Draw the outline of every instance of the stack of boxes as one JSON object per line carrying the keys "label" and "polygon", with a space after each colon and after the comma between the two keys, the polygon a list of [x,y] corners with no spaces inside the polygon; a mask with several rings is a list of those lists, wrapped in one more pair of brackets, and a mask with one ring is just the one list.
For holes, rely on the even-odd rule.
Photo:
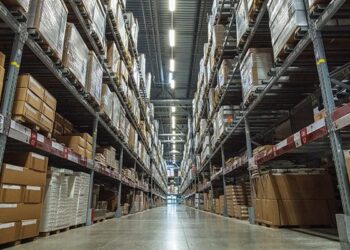
{"label": "stack of boxes", "polygon": [[228,215],[239,219],[244,219],[248,218],[248,210],[247,197],[245,187],[245,185],[241,184],[237,184],[239,185],[232,185],[226,186],[225,192],[226,194],[227,203]]}
{"label": "stack of boxes", "polygon": [[72,134],[73,130],[73,124],[69,121],[57,113],[55,114],[54,127],[53,134],[53,138],[56,138],[60,136]]}
{"label": "stack of boxes", "polygon": [[77,172],[72,175],[70,182],[70,185],[74,187],[73,192],[74,204],[73,208],[76,210],[73,210],[74,220],[71,221],[74,222],[74,225],[79,225],[85,223],[87,218],[87,209],[89,196],[90,176],[91,175],[81,172]]}
{"label": "stack of boxes", "polygon": [[60,143],[64,143],[67,147],[71,149],[76,153],[88,159],[92,159],[92,145],[93,141],[92,136],[87,133],[78,133],[74,134],[61,136],[56,137],[56,138]]}
{"label": "stack of boxes", "polygon": [[11,242],[18,240],[30,238],[37,236],[39,232],[39,226],[41,215],[42,200],[46,183],[46,174],[48,163],[48,158],[34,153],[23,153],[17,152],[5,155],[4,162],[2,169],[0,183],[0,244]]}
{"label": "stack of boxes", "polygon": [[24,122],[29,123],[40,128],[40,130],[46,133],[49,138],[53,130],[57,103],[56,99],[45,89],[29,74],[24,74],[26,75],[21,75],[18,79],[13,109],[12,113],[15,120],[18,120]]}
{"label": "stack of boxes", "polygon": [[107,147],[101,147],[97,148],[96,153],[102,154],[104,157],[106,165],[112,169],[117,172],[119,167],[119,163],[116,158],[116,149],[111,146]]}

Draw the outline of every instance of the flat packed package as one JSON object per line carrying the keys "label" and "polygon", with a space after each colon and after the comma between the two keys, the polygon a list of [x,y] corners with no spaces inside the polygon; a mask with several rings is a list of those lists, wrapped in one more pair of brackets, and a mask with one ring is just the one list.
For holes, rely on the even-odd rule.
{"label": "flat packed package", "polygon": [[120,55],[114,42],[110,42],[108,43],[107,62],[107,66],[111,69],[112,73],[118,76],[120,75],[119,69],[120,71]]}
{"label": "flat packed package", "polygon": [[56,57],[57,56],[61,61],[62,57],[64,48],[64,42],[66,27],[67,22],[68,10],[63,0],[38,0],[32,2],[30,9],[30,15],[28,19],[28,29],[35,29],[39,33],[41,37],[50,47],[53,51]]}
{"label": "flat packed package", "polygon": [[96,0],[81,0],[82,5],[86,12],[87,17],[90,22],[93,20],[94,11],[96,3]]}
{"label": "flat packed package", "polygon": [[96,2],[94,8],[93,16],[92,31],[97,35],[99,42],[103,45],[101,46],[105,46],[105,41],[106,21],[106,13],[103,6],[99,0],[97,1]]}
{"label": "flat packed package", "polygon": [[116,19],[117,19],[118,15],[118,11],[119,1],[117,0],[105,0],[105,4],[107,5],[107,8],[110,14]]}
{"label": "flat packed package", "polygon": [[74,24],[68,22],[67,27],[65,40],[63,60],[63,64],[74,76],[81,85],[85,88],[86,82],[86,78],[87,70],[89,55],[89,51],[87,47]]}
{"label": "flat packed package", "polygon": [[101,93],[103,78],[103,68],[98,59],[96,55],[93,51],[89,51],[89,58],[87,75],[86,84],[86,91],[94,98],[98,105],[102,104],[101,103]]}
{"label": "flat packed package", "polygon": [[304,0],[288,0],[284,1],[276,0],[269,0],[268,5],[269,19],[269,23],[274,54],[274,58],[277,59],[283,51],[285,44],[293,43],[293,39],[298,28],[306,28],[308,25],[305,7]]}
{"label": "flat packed package", "polygon": [[105,115],[110,119],[112,119],[113,105],[113,97],[112,93],[109,88],[107,84],[103,84],[102,86],[102,90],[101,107],[101,112]]}
{"label": "flat packed package", "polygon": [[113,94],[113,108],[112,119],[112,123],[115,128],[119,128],[120,130],[119,118],[120,114],[121,104],[116,94],[114,92]]}
{"label": "flat packed package", "polygon": [[237,45],[239,45],[244,35],[248,30],[249,26],[249,19],[248,12],[249,8],[248,4],[250,4],[253,2],[251,1],[248,2],[247,0],[240,0],[237,8],[236,15],[237,35]]}
{"label": "flat packed package", "polygon": [[247,51],[247,53],[242,62],[241,67],[241,73],[242,85],[244,100],[245,101],[247,100],[252,92],[254,92],[256,87],[261,85],[262,81],[270,78],[268,74],[272,66],[273,61],[272,57],[272,53],[271,49],[261,48],[252,48]]}

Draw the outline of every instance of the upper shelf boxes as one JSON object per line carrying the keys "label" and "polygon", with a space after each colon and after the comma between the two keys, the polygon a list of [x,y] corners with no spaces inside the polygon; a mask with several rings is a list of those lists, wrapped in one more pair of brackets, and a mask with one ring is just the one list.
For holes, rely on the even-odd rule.
{"label": "upper shelf boxes", "polygon": [[74,24],[68,22],[67,27],[65,40],[63,60],[63,64],[77,81],[81,87],[85,88],[86,84],[87,66],[88,65],[89,51],[77,29]]}
{"label": "upper shelf boxes", "polygon": [[90,51],[89,54],[88,68],[87,73],[86,86],[86,90],[95,103],[99,106],[100,106],[101,102],[101,93],[103,78],[103,68],[98,59],[96,55],[93,51]]}
{"label": "upper shelf boxes", "polygon": [[293,47],[298,39],[300,34],[305,31],[308,25],[307,20],[304,2],[303,0],[289,0],[285,1],[273,0],[268,1],[269,22],[271,33],[274,56],[275,60],[279,59],[284,59],[285,55],[284,51],[286,47]]}
{"label": "upper shelf boxes", "polygon": [[51,49],[57,59],[62,60],[63,51],[64,45],[64,41],[67,19],[68,11],[66,6],[62,0],[52,1],[37,0],[32,2],[30,9],[30,14],[28,20],[28,29],[34,29],[38,34]]}
{"label": "upper shelf boxes", "polygon": [[14,9],[18,11],[22,14],[26,15],[28,13],[30,5],[31,0],[4,0],[0,1],[2,2],[10,9]]}

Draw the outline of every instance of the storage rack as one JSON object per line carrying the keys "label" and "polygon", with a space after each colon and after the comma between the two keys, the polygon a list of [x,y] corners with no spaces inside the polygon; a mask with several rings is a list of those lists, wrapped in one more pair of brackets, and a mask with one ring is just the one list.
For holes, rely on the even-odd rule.
{"label": "storage rack", "polygon": [[[153,207],[152,201],[155,196],[165,200],[166,188],[164,173],[159,168],[163,166],[154,166],[154,157],[133,116],[126,104],[121,97],[120,92],[114,83],[115,79],[111,75],[106,65],[104,56],[92,35],[78,7],[80,1],[69,1],[65,3],[73,10],[69,17],[80,30],[82,36],[87,46],[95,52],[104,68],[104,77],[109,86],[116,92],[129,120],[133,124],[151,157],[151,169],[147,168],[136,154],[130,150],[122,138],[113,131],[109,124],[100,117],[99,110],[95,109],[73,85],[63,72],[61,67],[52,60],[47,52],[42,49],[39,43],[27,29],[26,18],[17,19],[1,1],[0,4],[0,19],[5,25],[7,35],[2,35],[3,52],[11,56],[6,69],[6,79],[4,83],[3,101],[1,106],[0,163],[2,163],[5,149],[11,150],[27,150],[34,151],[49,157],[51,164],[90,173],[90,191],[88,207],[89,213],[91,213],[92,186],[95,178],[119,185],[119,195],[117,217],[121,216],[121,198],[122,188],[130,189],[137,190],[145,192],[149,199],[150,207]],[[112,145],[117,148],[117,154],[119,158],[120,171],[123,166],[134,167],[151,186],[146,188],[127,179],[120,174],[111,174],[110,172],[97,169],[94,160],[89,160],[73,152],[68,148],[22,125],[11,119],[12,108],[17,80],[20,71],[32,73],[36,77],[41,80],[45,88],[49,90],[59,100],[58,111],[83,130],[93,135],[93,159],[95,159],[96,145]],[[142,98],[138,98],[142,116],[146,121],[145,106]],[[122,52],[114,29],[110,26],[110,32],[116,43],[120,52]],[[162,178],[161,182],[155,179],[152,171],[158,171]],[[91,224],[91,216],[87,216],[87,225]],[[111,19],[107,14],[107,23],[111,25]],[[153,138],[152,138],[152,147],[156,146]],[[135,78],[130,81],[135,85]]]}
{"label": "storage rack", "polygon": [[[265,82],[263,88],[257,89],[255,101],[246,106],[240,102],[241,109],[229,131],[219,143],[212,148],[209,157],[203,164],[197,163],[197,174],[188,181],[188,172],[186,172],[181,191],[185,194],[184,198],[193,200],[195,193],[210,189],[213,190],[213,186],[225,187],[227,181],[237,177],[243,173],[247,175],[252,171],[260,170],[264,164],[273,159],[293,158],[312,153],[318,158],[317,154],[327,152],[331,146],[340,192],[344,215],[337,215],[338,227],[341,243],[348,247],[350,242],[345,233],[349,230],[350,201],[349,196],[349,184],[343,150],[349,143],[346,128],[350,125],[349,116],[349,103],[341,107],[336,107],[333,95],[332,82],[344,88],[341,82],[333,79],[334,75],[349,76],[349,66],[346,55],[348,51],[344,47],[339,48],[344,54],[343,58],[332,58],[333,53],[326,54],[329,49],[322,40],[336,35],[337,31],[325,26],[328,21],[339,16],[349,16],[348,1],[344,0],[332,0],[321,12],[308,13],[309,29],[300,35],[300,39],[295,47],[291,48],[285,60],[277,63],[271,73],[271,78]],[[309,98],[318,98],[317,90],[322,97],[326,114],[326,118],[313,123],[274,145],[272,150],[253,156],[252,146],[257,145],[256,140],[263,137],[266,133],[288,118],[290,113],[284,111],[292,109],[305,100],[303,93],[308,93]],[[239,73],[239,65],[248,49],[256,47],[272,47],[268,43],[269,39],[263,39],[269,32],[267,8],[267,0],[264,0],[254,23],[250,26],[244,46],[237,50],[228,88],[224,88],[218,106],[227,103],[227,96],[231,94],[230,85],[233,84]],[[281,76],[299,73],[292,66],[304,67],[304,71],[299,72],[308,80],[320,81],[320,90],[314,87],[296,85],[292,87],[288,86],[279,87]],[[199,189],[195,185],[200,173],[209,171],[211,177],[207,184]],[[222,170],[214,175],[212,172],[212,163],[221,164]],[[232,164],[227,167],[226,162],[229,156],[241,156]],[[212,117],[205,116],[207,111],[200,111],[200,118],[207,118],[207,124],[212,124]],[[223,215],[227,216],[226,195]],[[194,185],[197,190],[194,192],[188,192]],[[329,68],[335,69],[331,74]],[[215,65],[215,73],[219,66]],[[227,32],[225,41],[230,33]],[[234,18],[234,11],[231,16]],[[219,111],[216,107],[215,112]]]}

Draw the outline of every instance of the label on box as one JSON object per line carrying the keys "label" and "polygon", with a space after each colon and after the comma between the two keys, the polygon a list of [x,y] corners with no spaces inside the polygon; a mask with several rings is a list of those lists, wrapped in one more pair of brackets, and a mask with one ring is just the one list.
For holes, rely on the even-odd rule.
{"label": "label on box", "polygon": [[312,124],[307,127],[307,134],[309,134],[323,127],[325,127],[326,123],[325,125],[325,120],[324,118],[320,120],[315,122],[315,123]]}
{"label": "label on box", "polygon": [[37,224],[37,220],[35,219],[31,220],[23,220],[22,222],[22,226],[25,226]]}
{"label": "label on box", "polygon": [[0,224],[0,229],[4,229],[11,228],[15,226],[15,225],[14,221],[13,223],[8,223]]}
{"label": "label on box", "polygon": [[17,204],[0,204],[0,208],[17,208]]}
{"label": "label on box", "polygon": [[44,143],[45,139],[46,138],[42,135],[38,133],[37,134],[37,141],[43,143]]}
{"label": "label on box", "polygon": [[300,132],[297,133],[293,135],[294,139],[294,140],[296,147],[297,148],[301,146],[302,146],[301,135],[300,137]]}
{"label": "label on box", "polygon": [[52,141],[52,146],[53,148],[63,152],[64,151],[64,147],[60,144],[56,142]]}
{"label": "label on box", "polygon": [[2,188],[5,189],[16,190],[20,190],[21,188],[21,186],[15,185],[2,185]]}
{"label": "label on box", "polygon": [[68,160],[69,160],[76,163],[79,163],[79,161],[78,157],[72,154],[68,153],[68,158],[67,156]]}
{"label": "label on box", "polygon": [[19,171],[23,172],[23,167],[13,165],[7,164],[6,165],[6,169],[17,171]]}
{"label": "label on box", "polygon": [[42,160],[45,160],[45,156],[40,155],[35,153],[32,153],[32,157],[35,158]]}
{"label": "label on box", "polygon": [[287,139],[284,140],[280,142],[281,143],[276,144],[276,150],[278,150],[286,146],[287,146]]}
{"label": "label on box", "polygon": [[29,190],[36,191],[40,191],[41,189],[41,187],[37,186],[26,186],[26,189]]}

